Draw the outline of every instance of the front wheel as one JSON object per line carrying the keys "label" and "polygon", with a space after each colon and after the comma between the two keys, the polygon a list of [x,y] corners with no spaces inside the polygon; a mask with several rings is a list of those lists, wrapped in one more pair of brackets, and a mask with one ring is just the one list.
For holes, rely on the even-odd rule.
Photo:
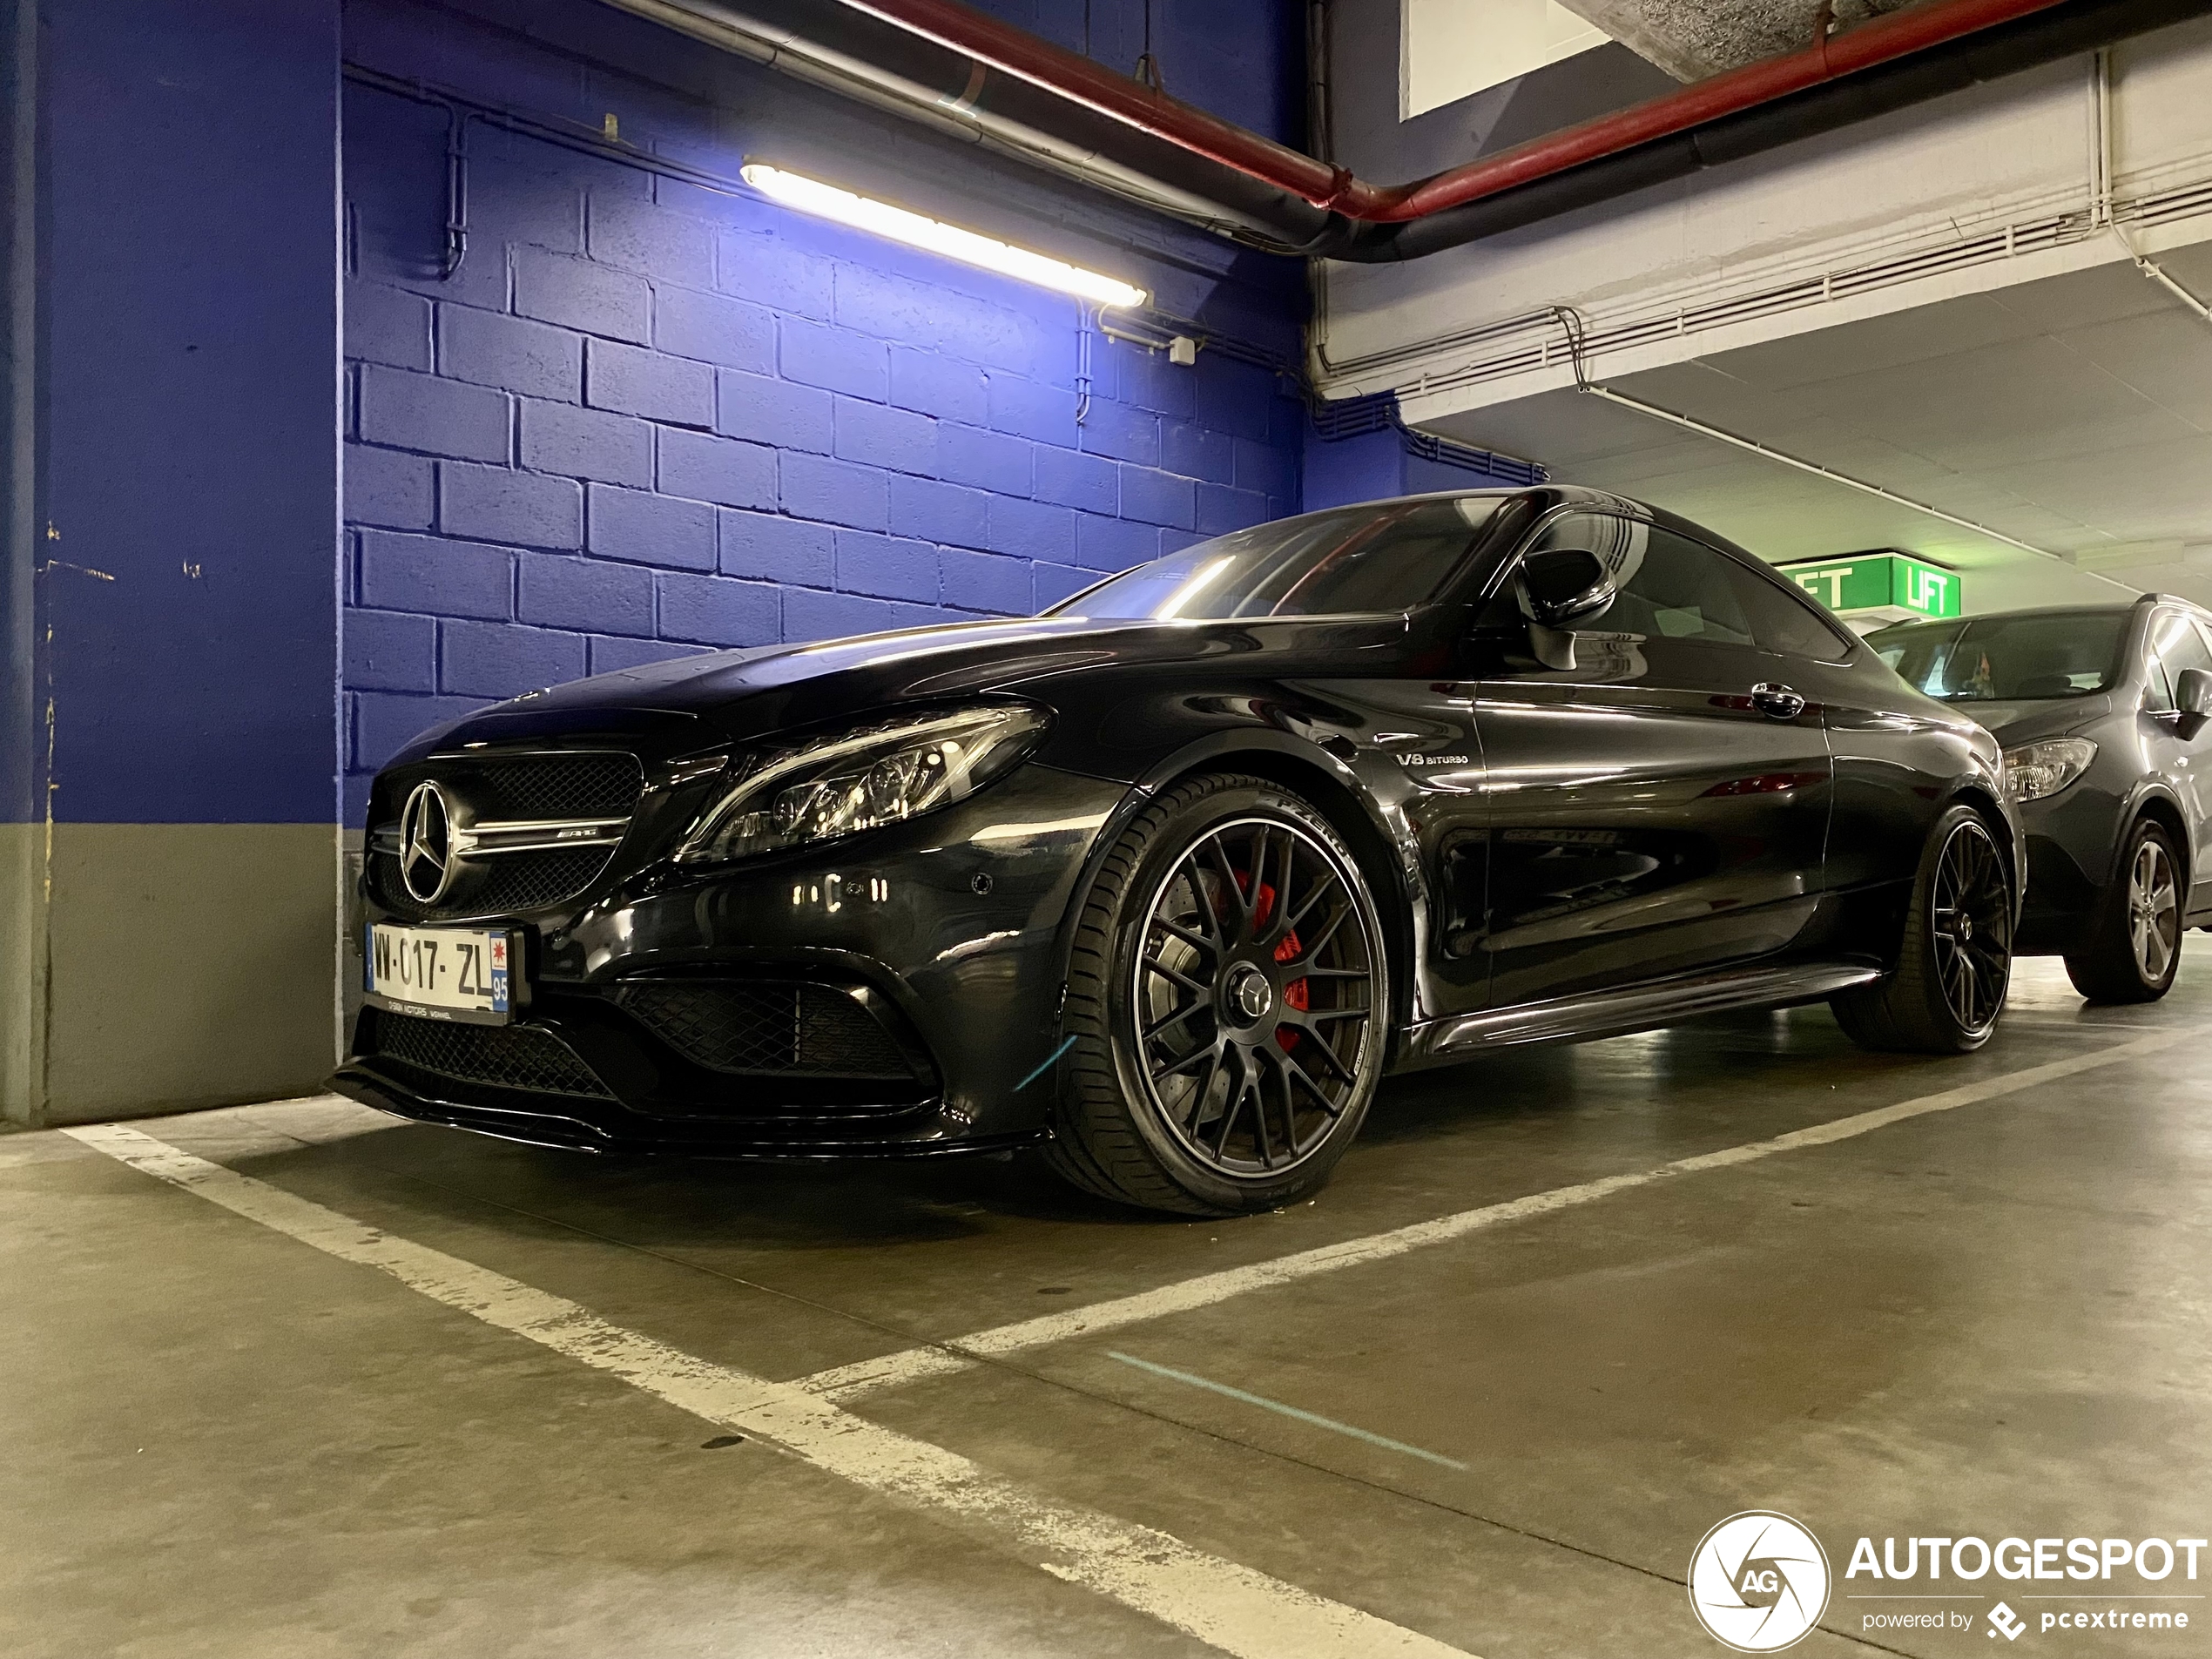
{"label": "front wheel", "polygon": [[2009,980],[2015,907],[2011,870],[1985,822],[1972,808],[1960,804],[1944,813],[1929,840],[1916,879],[1896,970],[1879,981],[1832,998],[1831,1006],[1846,1034],[1861,1047],[1879,1050],[1946,1054],[1972,1052],[1987,1042],[2003,1007]]}
{"label": "front wheel", "polygon": [[2179,865],[2168,833],[2155,821],[2141,819],[2132,828],[2123,853],[2124,879],[2113,884],[2101,903],[2086,948],[2063,958],[2068,977],[2079,993],[2091,1001],[2113,1003],[2145,1002],[2162,997],[2172,986],[2178,967],[2183,928]]}
{"label": "front wheel", "polygon": [[1144,1208],[1212,1216],[1275,1208],[1318,1190],[1359,1130],[1379,1080],[1388,1035],[1388,963],[1379,914],[1356,860],[1322,813],[1288,789],[1257,778],[1217,774],[1197,777],[1165,792],[1129,826],[1106,857],[1079,920],[1069,964],[1065,1028],[1076,1042],[1065,1070],[1049,1160],[1068,1179],[1096,1194]]}

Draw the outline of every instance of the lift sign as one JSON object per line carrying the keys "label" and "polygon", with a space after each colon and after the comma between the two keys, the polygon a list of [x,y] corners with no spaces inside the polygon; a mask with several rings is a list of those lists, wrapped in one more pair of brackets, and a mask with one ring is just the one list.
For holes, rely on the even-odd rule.
{"label": "lift sign", "polygon": [[1877,552],[1818,563],[1785,566],[1782,572],[1837,614],[1889,608],[1901,609],[1928,618],[1950,618],[1961,614],[1962,582],[1959,574],[1895,552]]}

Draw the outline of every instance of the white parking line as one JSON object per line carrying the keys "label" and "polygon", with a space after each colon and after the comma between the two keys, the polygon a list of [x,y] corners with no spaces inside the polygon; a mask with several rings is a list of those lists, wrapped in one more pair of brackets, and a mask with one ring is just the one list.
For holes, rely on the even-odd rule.
{"label": "white parking line", "polygon": [[1055,1500],[988,1471],[963,1456],[859,1418],[810,1393],[705,1360],[599,1318],[578,1305],[378,1229],[127,1128],[108,1125],[63,1130],[87,1146],[335,1258],[377,1269],[428,1298],[604,1372],[716,1426],[758,1437],[855,1485],[988,1530],[1045,1571],[1104,1595],[1242,1659],[1465,1659],[1458,1649],[1191,1547],[1167,1534]]}
{"label": "white parking line", "polygon": [[989,1359],[1145,1322],[1462,1238],[1474,1231],[1578,1206],[1676,1177],[1742,1164],[1784,1153],[1847,1140],[1912,1117],[1946,1111],[2141,1056],[2193,1039],[2195,1031],[2176,1028],[1773,1137],[1672,1161],[1656,1167],[1570,1185],[1257,1264],[1205,1274],[1142,1292],[984,1330],[935,1345],[904,1350],[801,1377],[792,1386],[825,1399],[845,1404],[885,1388],[967,1370]]}
{"label": "white parking line", "polygon": [[1466,1473],[1471,1468],[1467,1463],[1291,1406],[1186,1372],[1162,1366],[1118,1351],[1109,1350],[1107,1357],[1156,1376],[1185,1384],[1384,1448]]}

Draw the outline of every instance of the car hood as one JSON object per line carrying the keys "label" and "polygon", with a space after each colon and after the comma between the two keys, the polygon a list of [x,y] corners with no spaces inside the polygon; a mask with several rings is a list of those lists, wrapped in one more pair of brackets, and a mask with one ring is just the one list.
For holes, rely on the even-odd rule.
{"label": "car hood", "polygon": [[1997,737],[2001,745],[2008,748],[2036,739],[2065,734],[2096,721],[2112,711],[2113,698],[2108,691],[2084,697],[1948,705],[1966,714]]}
{"label": "car hood", "polygon": [[395,760],[411,759],[459,741],[508,742],[650,729],[678,739],[688,726],[702,746],[912,702],[1015,691],[1081,669],[1246,659],[1253,671],[1275,674],[1310,671],[1403,646],[1410,625],[1405,615],[1354,617],[1110,623],[1055,617],[927,627],[813,644],[712,652],[608,673],[529,693],[422,734]]}

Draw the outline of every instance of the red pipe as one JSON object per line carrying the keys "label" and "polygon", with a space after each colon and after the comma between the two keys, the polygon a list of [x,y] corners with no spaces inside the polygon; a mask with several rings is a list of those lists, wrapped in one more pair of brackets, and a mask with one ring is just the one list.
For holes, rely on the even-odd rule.
{"label": "red pipe", "polygon": [[1411,221],[1704,125],[1710,121],[2061,4],[2063,0],[1932,0],[1880,17],[1800,51],[1768,58],[1692,84],[1678,91],[1406,185],[1380,187],[1188,105],[953,0],[844,0],[847,5],[1347,218],[1377,224]]}
{"label": "red pipe", "polygon": [[1365,188],[1348,170],[1334,168],[1245,128],[1225,121],[954,0],[845,0],[853,8],[1286,192],[1320,207],[1331,207],[1349,188]]}

